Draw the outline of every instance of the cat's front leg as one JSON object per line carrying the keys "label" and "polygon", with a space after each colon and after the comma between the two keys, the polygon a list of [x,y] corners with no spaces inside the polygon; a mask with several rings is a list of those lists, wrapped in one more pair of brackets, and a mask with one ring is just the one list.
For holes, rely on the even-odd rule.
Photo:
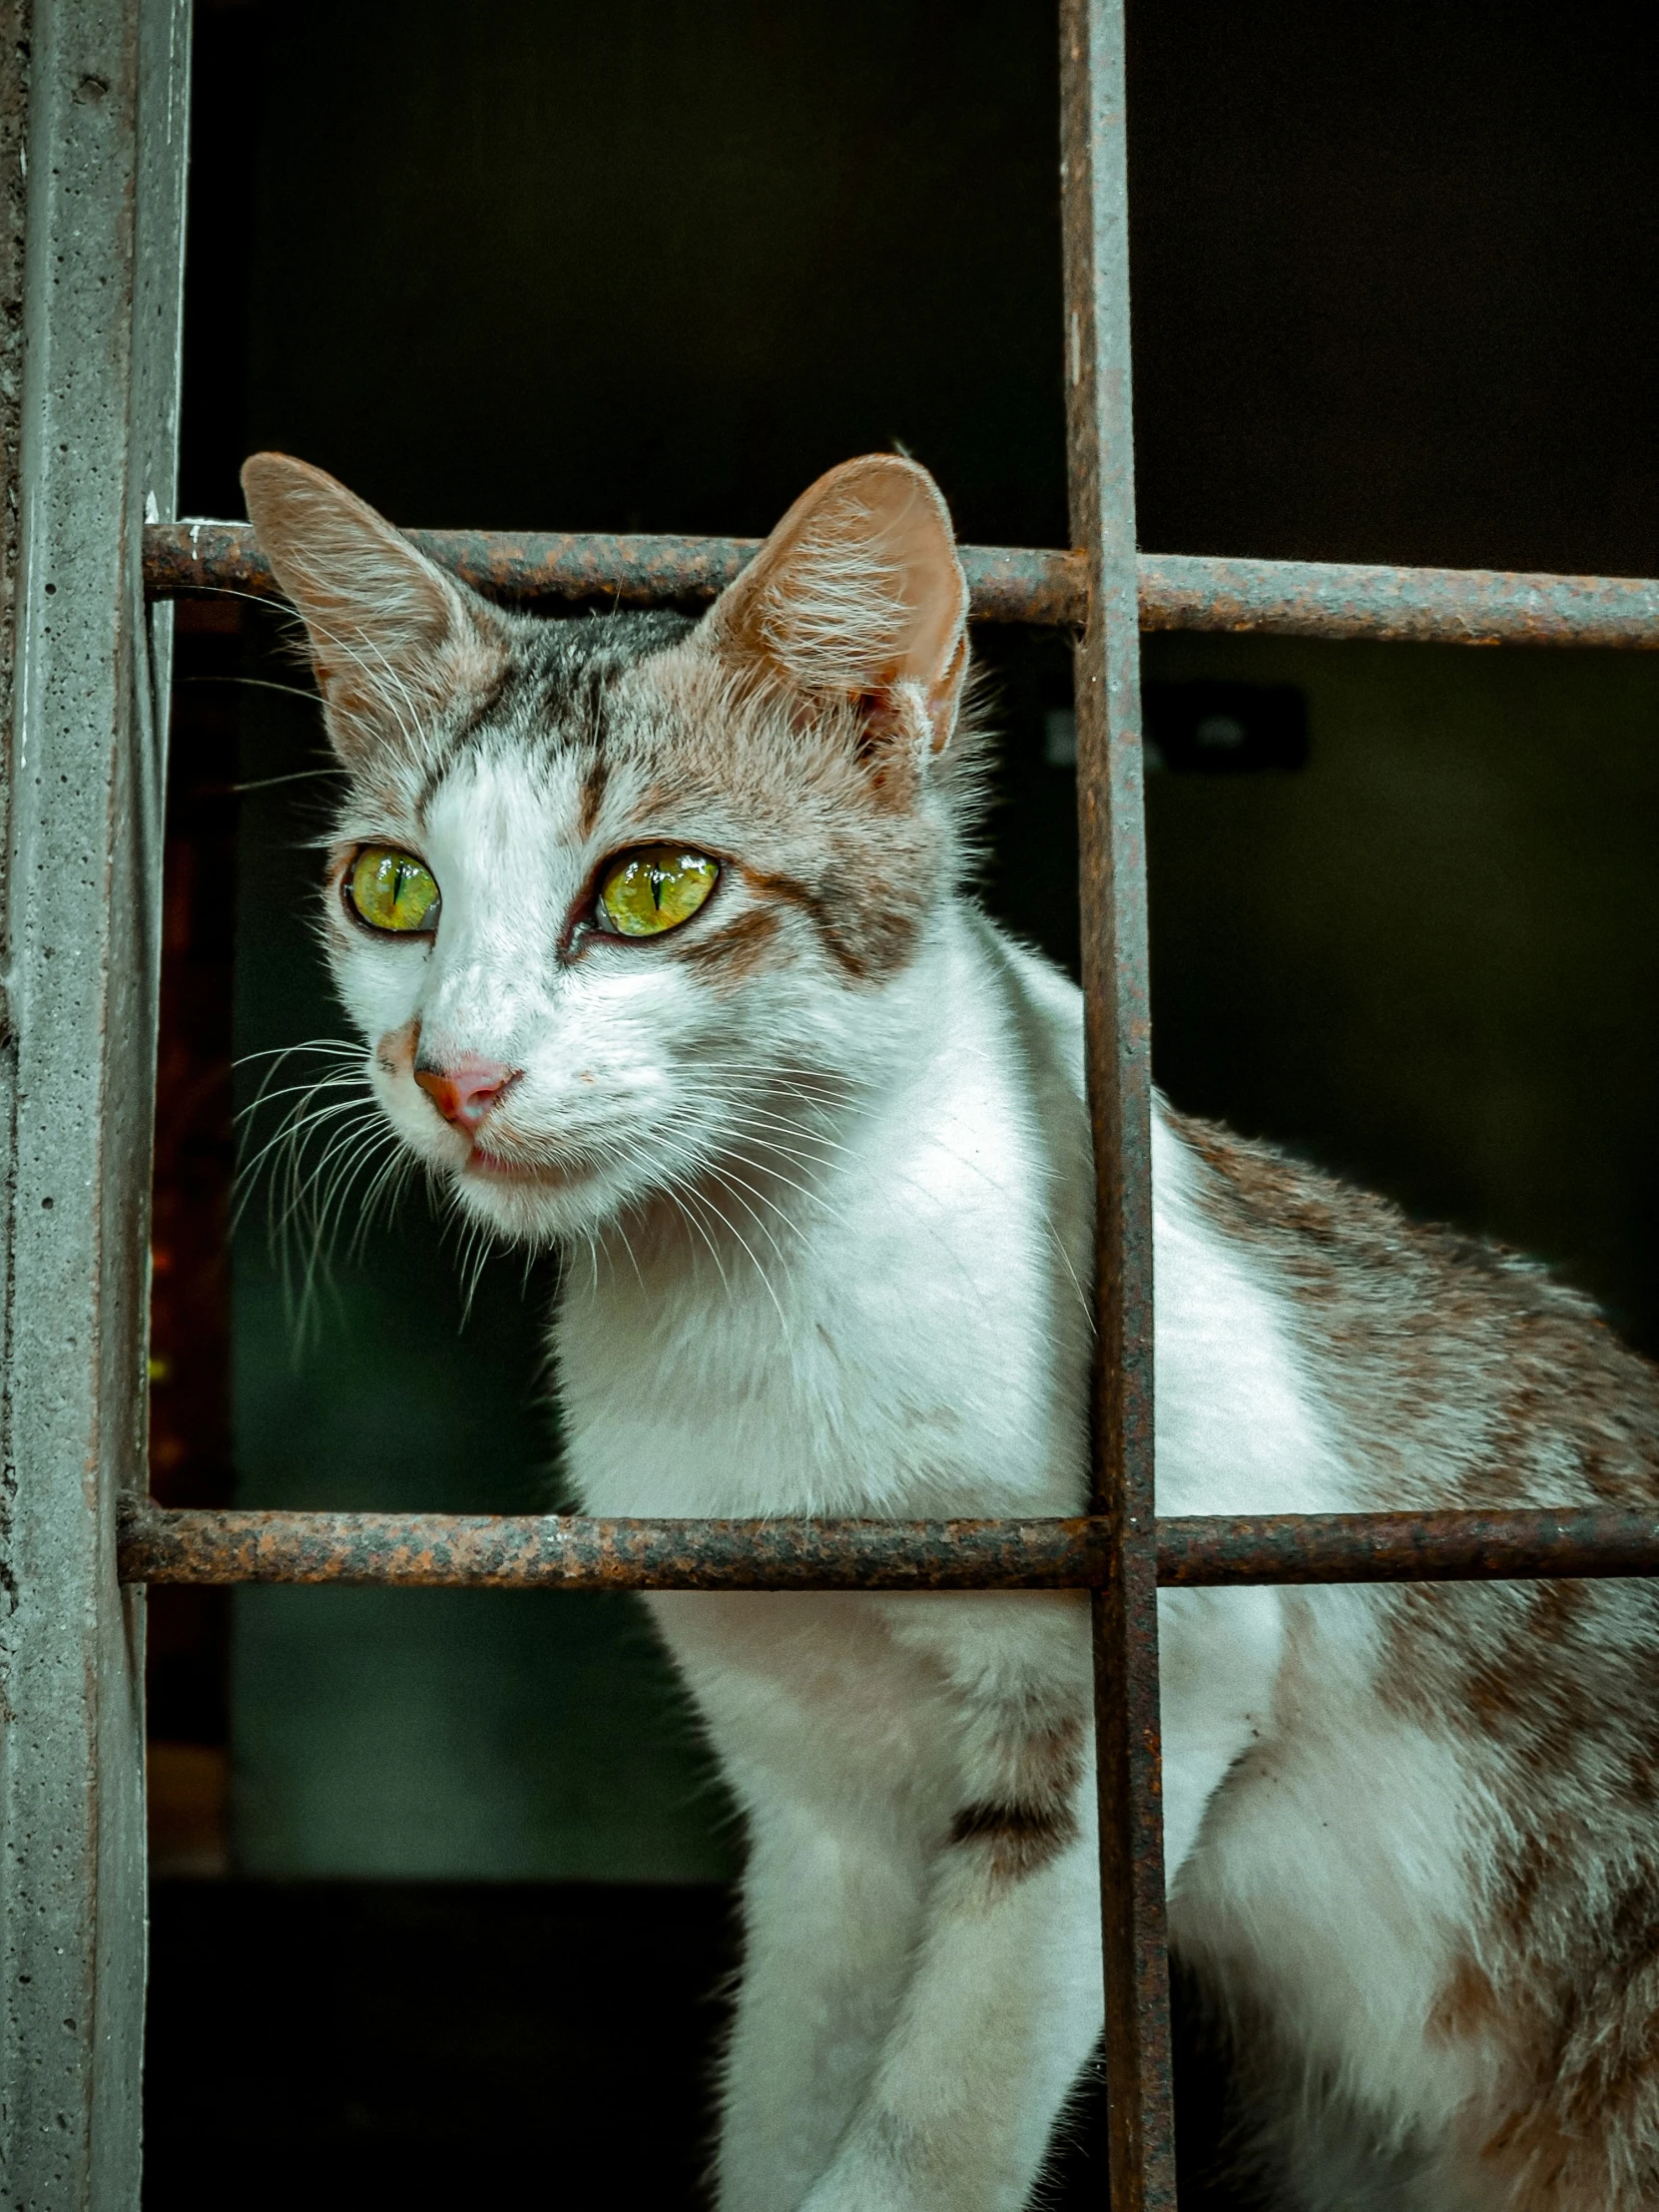
{"label": "cat's front leg", "polygon": [[752,1805],[744,1891],[745,1964],[726,2064],[717,2176],[719,2212],[798,2212],[869,2086],[877,2055],[896,2013],[922,1915],[924,1867],[920,1849],[881,1826],[827,1822],[821,1812],[775,1798]]}
{"label": "cat's front leg", "polygon": [[949,1686],[955,1750],[953,1796],[935,1833],[926,1914],[908,1981],[863,2099],[805,2208],[816,2212],[1020,2212],[1036,2178],[1056,2115],[1089,2053],[1102,2021],[1087,1610],[1075,1601],[1001,1596],[890,1599],[885,1614],[894,1643],[927,1660]]}
{"label": "cat's front leg", "polygon": [[1025,1790],[964,1805],[936,1867],[927,1925],[909,1983],[865,2096],[823,2178],[806,2199],[805,2212],[1016,2212],[1028,2202],[1054,2123],[1099,2033],[1102,2014],[1092,1783],[1080,1754],[1081,1729],[1068,1728],[1025,1748]]}

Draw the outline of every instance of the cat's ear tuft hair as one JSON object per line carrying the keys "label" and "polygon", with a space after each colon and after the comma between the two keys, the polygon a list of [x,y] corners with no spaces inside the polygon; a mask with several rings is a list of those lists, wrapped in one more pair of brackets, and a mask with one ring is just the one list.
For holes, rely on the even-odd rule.
{"label": "cat's ear tuft hair", "polygon": [[274,573],[304,625],[331,738],[345,765],[360,768],[374,753],[390,751],[418,761],[432,717],[458,690],[487,683],[502,658],[503,642],[492,634],[489,609],[425,558],[379,514],[325,472],[290,456],[267,452],[251,456],[241,472],[249,513]]}
{"label": "cat's ear tuft hair", "polygon": [[747,662],[810,706],[852,703],[875,738],[906,732],[927,751],[940,752],[953,733],[968,662],[968,595],[945,502],[928,471],[904,456],[877,453],[844,463],[823,476],[797,500],[750,564],[711,609],[703,624],[707,642],[724,657]]}

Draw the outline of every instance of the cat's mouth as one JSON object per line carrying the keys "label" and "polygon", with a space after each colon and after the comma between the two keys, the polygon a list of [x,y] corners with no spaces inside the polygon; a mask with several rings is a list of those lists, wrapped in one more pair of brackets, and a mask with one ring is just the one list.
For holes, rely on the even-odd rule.
{"label": "cat's mouth", "polygon": [[461,1172],[492,1182],[562,1189],[587,1179],[593,1171],[592,1163],[579,1158],[556,1162],[545,1160],[530,1162],[493,1153],[475,1142]]}

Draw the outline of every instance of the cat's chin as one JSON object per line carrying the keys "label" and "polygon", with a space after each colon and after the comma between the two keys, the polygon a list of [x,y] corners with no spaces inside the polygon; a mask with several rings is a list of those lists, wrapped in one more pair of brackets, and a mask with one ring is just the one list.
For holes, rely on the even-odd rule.
{"label": "cat's chin", "polygon": [[609,1187],[613,1179],[600,1163],[583,1159],[529,1165],[474,1149],[453,1177],[453,1186],[465,1209],[498,1235],[515,1242],[544,1245],[587,1234],[618,1209],[619,1195]]}
{"label": "cat's chin", "polygon": [[561,1164],[538,1164],[533,1166],[495,1155],[475,1145],[462,1169],[463,1176],[479,1179],[487,1185],[513,1188],[565,1190],[591,1180],[594,1172],[592,1164],[584,1161]]}

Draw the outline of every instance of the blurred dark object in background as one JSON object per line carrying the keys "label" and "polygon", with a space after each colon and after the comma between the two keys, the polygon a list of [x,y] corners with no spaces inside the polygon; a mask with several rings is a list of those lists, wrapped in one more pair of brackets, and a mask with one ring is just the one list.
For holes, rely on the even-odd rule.
{"label": "blurred dark object in background", "polygon": [[1183,683],[1148,681],[1143,688],[1143,729],[1148,750],[1147,767],[1174,773],[1228,775],[1299,771],[1307,766],[1310,748],[1308,703],[1305,693],[1296,686],[1202,680]]}

